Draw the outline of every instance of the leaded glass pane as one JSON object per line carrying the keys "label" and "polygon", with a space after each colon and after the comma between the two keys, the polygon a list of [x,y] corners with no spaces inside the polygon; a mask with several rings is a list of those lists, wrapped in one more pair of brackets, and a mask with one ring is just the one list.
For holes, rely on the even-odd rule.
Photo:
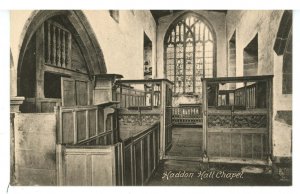
{"label": "leaded glass pane", "polygon": [[185,81],[185,92],[193,92],[193,76],[191,75],[186,75],[185,78],[186,78]]}
{"label": "leaded glass pane", "polygon": [[193,65],[194,67],[193,58],[193,46],[192,42],[187,42],[186,45],[185,63],[186,73],[186,75],[193,75]]}
{"label": "leaded glass pane", "polygon": [[194,92],[201,95],[202,91],[202,84],[201,79],[204,75],[205,70],[205,77],[213,77],[213,70],[214,46],[212,34],[208,26],[199,19],[193,16],[189,16],[179,21],[173,28],[170,33],[168,37],[168,44],[166,47],[166,70],[167,78],[172,81],[174,81],[174,89],[175,93],[190,93]]}
{"label": "leaded glass pane", "polygon": [[183,78],[185,77],[181,76],[178,76],[177,74],[175,82],[176,92],[177,93],[183,93]]}

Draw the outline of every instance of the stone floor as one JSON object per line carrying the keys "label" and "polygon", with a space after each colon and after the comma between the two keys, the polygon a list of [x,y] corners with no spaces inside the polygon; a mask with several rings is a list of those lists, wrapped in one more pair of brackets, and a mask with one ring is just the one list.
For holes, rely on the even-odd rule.
{"label": "stone floor", "polygon": [[234,164],[211,164],[203,166],[200,162],[191,161],[163,160],[160,164],[156,171],[148,182],[147,186],[287,186],[291,185],[291,180],[281,180],[273,176],[266,167],[258,166],[255,168],[260,168],[265,171],[262,173],[244,173],[241,169],[246,166]]}
{"label": "stone floor", "polygon": [[172,131],[172,146],[168,153],[166,154],[169,156],[173,156],[192,157],[200,157],[202,153],[202,128],[198,127],[174,127]]}
{"label": "stone floor", "polygon": [[[213,163],[204,165],[198,161],[193,161],[189,160],[189,157],[201,157],[202,149],[202,129],[199,127],[177,127],[173,128],[173,135],[172,146],[166,156],[174,156],[178,158],[175,160],[170,159],[161,161],[161,162],[156,171],[148,182],[147,186],[223,186],[253,186],[286,185],[291,185],[291,179],[282,181],[283,180],[273,176],[270,168],[259,166],[248,166],[236,164],[227,164]],[[243,169],[252,168],[257,169],[256,173],[242,170]]]}

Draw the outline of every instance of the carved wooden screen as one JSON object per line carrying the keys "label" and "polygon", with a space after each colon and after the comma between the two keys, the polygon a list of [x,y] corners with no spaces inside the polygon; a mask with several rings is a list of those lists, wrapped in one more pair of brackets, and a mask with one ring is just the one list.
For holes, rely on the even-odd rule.
{"label": "carved wooden screen", "polygon": [[189,93],[195,93],[199,95],[202,93],[202,88],[201,77],[213,77],[214,55],[214,39],[211,30],[202,20],[194,16],[189,15],[182,18],[174,25],[170,28],[165,40],[165,58],[166,74],[168,79],[174,82],[174,94]]}

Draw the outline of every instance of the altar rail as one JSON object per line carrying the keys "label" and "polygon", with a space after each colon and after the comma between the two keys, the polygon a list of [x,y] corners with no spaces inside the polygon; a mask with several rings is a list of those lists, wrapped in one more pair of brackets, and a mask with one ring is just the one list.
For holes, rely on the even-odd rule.
{"label": "altar rail", "polygon": [[194,105],[184,106],[184,105],[177,107],[171,107],[172,111],[172,124],[175,125],[197,125],[202,124],[202,108],[200,104],[196,104]]}

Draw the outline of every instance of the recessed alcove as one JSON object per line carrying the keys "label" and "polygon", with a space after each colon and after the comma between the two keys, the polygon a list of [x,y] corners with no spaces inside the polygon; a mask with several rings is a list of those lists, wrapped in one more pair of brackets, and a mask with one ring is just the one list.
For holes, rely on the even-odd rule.
{"label": "recessed alcove", "polygon": [[243,55],[244,53],[244,60],[243,58],[244,64],[244,70],[243,72],[244,76],[250,76],[257,75],[258,65],[258,34],[255,35],[255,36],[244,49]]}

